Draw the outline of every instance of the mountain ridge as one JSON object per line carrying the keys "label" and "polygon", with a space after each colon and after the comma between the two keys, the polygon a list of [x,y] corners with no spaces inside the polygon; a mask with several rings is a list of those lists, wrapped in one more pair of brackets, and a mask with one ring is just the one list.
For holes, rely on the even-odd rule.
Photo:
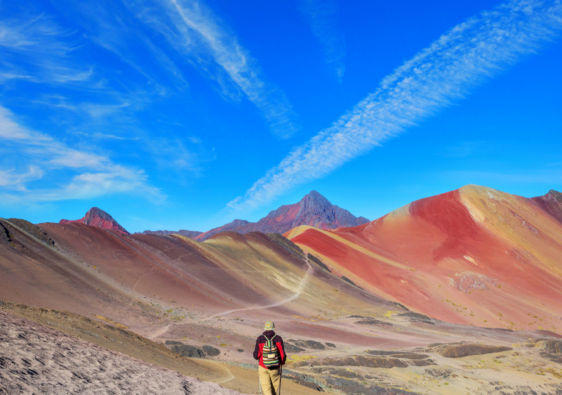
{"label": "mountain ridge", "polygon": [[356,217],[347,210],[332,204],[325,197],[315,190],[313,190],[296,203],[280,206],[278,209],[270,211],[267,216],[256,222],[250,222],[245,220],[237,219],[220,227],[214,228],[194,238],[195,240],[203,241],[215,234],[225,231],[234,231],[240,233],[247,233],[256,231],[264,233],[277,233],[282,234],[297,226],[304,225],[309,225],[321,229],[336,229],[342,227],[351,227],[361,225],[370,221],[366,218],[362,217]]}
{"label": "mountain ridge", "polygon": [[184,230],[174,231],[161,230],[157,231],[146,230],[134,234],[145,234],[166,235],[179,234],[199,241],[203,241],[218,233],[231,231],[243,234],[251,232],[274,233],[282,234],[299,225],[309,225],[321,229],[335,229],[341,227],[349,227],[361,225],[370,221],[362,216],[356,217],[347,210],[333,204],[317,191],[313,190],[296,203],[281,206],[275,210],[270,211],[267,216],[256,222],[252,222],[241,219],[236,219],[226,224],[204,232]]}
{"label": "mountain ridge", "polygon": [[[557,330],[558,312],[562,306],[559,295],[562,290],[562,267],[558,258],[562,255],[562,221],[556,217],[562,211],[562,194],[553,190],[539,198],[527,198],[476,185],[468,185],[456,190],[411,202],[370,223],[361,226],[325,231],[302,225],[283,235],[301,248],[319,257],[335,275],[348,278],[367,291],[400,303],[415,311],[437,319],[464,325],[483,325],[515,330],[526,328]],[[539,318],[528,321],[529,315]]]}

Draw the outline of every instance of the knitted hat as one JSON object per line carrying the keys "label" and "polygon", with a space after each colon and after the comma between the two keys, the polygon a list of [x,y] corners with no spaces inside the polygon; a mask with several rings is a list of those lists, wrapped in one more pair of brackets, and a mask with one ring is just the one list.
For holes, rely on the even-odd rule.
{"label": "knitted hat", "polygon": [[271,321],[267,321],[264,327],[264,330],[268,331],[269,330],[275,330],[275,324]]}

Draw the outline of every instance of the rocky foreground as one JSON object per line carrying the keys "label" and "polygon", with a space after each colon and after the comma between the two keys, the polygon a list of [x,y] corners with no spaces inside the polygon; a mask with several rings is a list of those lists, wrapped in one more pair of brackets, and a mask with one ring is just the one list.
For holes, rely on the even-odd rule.
{"label": "rocky foreground", "polygon": [[205,382],[117,353],[0,310],[0,394],[68,394],[72,393],[89,394],[216,394],[233,395],[239,392],[222,388],[217,384]]}

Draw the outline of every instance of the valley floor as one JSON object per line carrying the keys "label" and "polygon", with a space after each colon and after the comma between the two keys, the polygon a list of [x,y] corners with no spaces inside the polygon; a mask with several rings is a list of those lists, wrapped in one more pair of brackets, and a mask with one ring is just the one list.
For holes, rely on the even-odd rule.
{"label": "valley floor", "polygon": [[[340,320],[308,322],[302,318],[278,319],[290,356],[289,362],[284,368],[283,391],[287,394],[310,394],[319,392],[354,394],[518,394],[562,394],[562,341],[554,334],[534,331],[520,332],[468,327],[444,323],[413,313],[403,316],[390,315],[381,320],[370,317],[349,316]],[[0,393],[28,393],[30,388],[41,389],[42,393],[65,393],[56,390],[57,384],[69,379],[68,392],[84,391],[96,394],[96,388],[108,393],[208,393],[258,393],[257,374],[251,355],[253,339],[250,333],[259,332],[258,321],[250,317],[218,317],[199,324],[175,325],[158,341],[171,340],[199,347],[215,338],[221,352],[219,356],[200,359],[181,357],[160,344],[118,327],[118,322],[107,323],[75,314],[4,302],[0,302],[1,325],[0,366]],[[357,344],[367,332],[374,341],[369,347]],[[301,321],[303,325],[290,327],[294,321]],[[334,340],[335,336],[347,332],[347,336]],[[383,338],[396,339],[392,344]],[[244,347],[244,352],[238,352],[238,347]],[[307,327],[315,330],[314,337]]]}

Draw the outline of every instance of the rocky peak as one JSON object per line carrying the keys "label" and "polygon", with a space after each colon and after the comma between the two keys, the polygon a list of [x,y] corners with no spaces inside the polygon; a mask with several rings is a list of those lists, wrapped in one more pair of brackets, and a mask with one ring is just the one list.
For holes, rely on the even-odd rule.
{"label": "rocky peak", "polygon": [[332,204],[322,195],[316,191],[313,190],[308,194],[303,197],[300,202],[300,208],[299,213],[314,214],[318,214],[324,212],[332,207]]}
{"label": "rocky peak", "polygon": [[111,215],[95,206],[88,211],[84,217],[78,220],[66,220],[64,219],[60,221],[61,224],[72,223],[81,223],[89,226],[100,227],[105,229],[112,230],[125,234],[129,235],[129,232],[122,227]]}
{"label": "rocky peak", "polygon": [[557,220],[562,223],[562,193],[554,190],[550,190],[547,194],[537,197],[531,199],[541,207],[545,211]]}
{"label": "rocky peak", "polygon": [[554,200],[562,204],[562,193],[555,190],[551,189],[546,196],[549,198]]}
{"label": "rocky peak", "polygon": [[249,221],[240,219],[236,219],[232,221],[232,223],[234,226],[238,226],[245,225],[249,224]]}
{"label": "rocky peak", "polygon": [[105,221],[109,221],[116,222],[111,215],[104,211],[96,207],[92,207],[86,214],[84,218],[84,224],[88,225],[92,222],[96,220],[98,218],[100,218]]}

